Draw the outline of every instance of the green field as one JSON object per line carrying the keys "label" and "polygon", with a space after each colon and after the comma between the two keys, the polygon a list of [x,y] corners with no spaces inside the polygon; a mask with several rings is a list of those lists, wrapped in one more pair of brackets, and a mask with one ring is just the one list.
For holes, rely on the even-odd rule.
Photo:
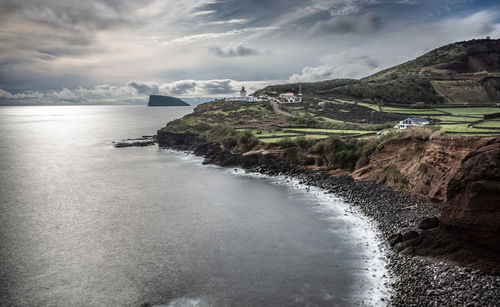
{"label": "green field", "polygon": [[260,138],[265,137],[279,137],[296,136],[297,134],[298,133],[284,132],[264,132],[264,133],[257,134],[259,133],[254,133],[254,135]]}
{"label": "green field", "polygon": [[341,134],[356,134],[371,133],[375,131],[363,130],[351,130],[333,129],[329,129],[309,128],[287,128],[286,131],[294,131],[308,133],[315,133],[313,132],[320,133]]}
{"label": "green field", "polygon": [[471,128],[468,127],[469,124],[454,124],[452,125],[442,125],[440,128],[446,132],[459,132],[463,133],[472,132],[498,132],[500,135],[500,131],[496,131],[491,129]]}
{"label": "green field", "polygon": [[343,121],[329,118],[327,117],[321,116],[317,116],[318,119],[324,121],[334,123],[343,123]]}
{"label": "green field", "polygon": [[479,128],[485,127],[484,128],[494,127],[495,128],[500,128],[500,121],[487,121],[476,124],[473,126]]}
{"label": "green field", "polygon": [[482,117],[472,117],[454,116],[446,115],[444,116],[438,116],[426,117],[434,120],[439,120],[442,122],[474,122],[480,119]]}
{"label": "green field", "polygon": [[399,114],[414,114],[431,116],[432,115],[445,115],[445,113],[439,110],[435,109],[417,109],[409,108],[389,107],[382,107],[382,112],[387,112]]}
{"label": "green field", "polygon": [[477,116],[481,116],[485,114],[490,114],[500,112],[500,107],[466,107],[464,108],[439,108],[435,110],[437,110],[455,115]]}
{"label": "green field", "polygon": [[376,111],[379,111],[379,109],[378,105],[373,104],[369,103],[362,102],[356,101],[351,101],[339,99],[336,99],[336,101],[344,103],[356,104],[359,105],[372,109]]}
{"label": "green field", "polygon": [[[277,137],[275,138],[269,138],[259,139],[261,142],[266,143],[275,143],[281,140],[285,139],[285,137]],[[328,135],[308,135],[305,137],[310,138],[319,139],[323,139],[328,137]],[[301,136],[295,136],[293,137],[289,137],[291,140],[295,139]]]}

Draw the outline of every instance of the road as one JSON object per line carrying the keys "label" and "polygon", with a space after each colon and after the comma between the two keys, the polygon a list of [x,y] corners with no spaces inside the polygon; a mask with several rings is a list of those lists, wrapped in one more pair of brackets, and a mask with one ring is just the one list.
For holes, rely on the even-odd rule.
{"label": "road", "polygon": [[279,108],[279,101],[277,99],[271,98],[270,99],[270,100],[272,104],[274,111],[285,116],[294,116],[294,115],[288,112],[284,111]]}

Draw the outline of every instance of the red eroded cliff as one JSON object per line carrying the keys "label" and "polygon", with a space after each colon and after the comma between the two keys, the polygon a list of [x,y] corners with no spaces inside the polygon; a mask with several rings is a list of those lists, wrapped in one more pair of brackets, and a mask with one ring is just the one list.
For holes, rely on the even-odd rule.
{"label": "red eroded cliff", "polygon": [[457,170],[461,165],[464,158],[481,147],[485,140],[474,138],[457,138],[440,137],[431,139],[409,138],[394,138],[382,143],[370,157],[370,164],[354,171],[352,175],[355,179],[372,180],[406,191],[411,194],[425,197],[434,202],[442,202],[446,201],[448,185]]}

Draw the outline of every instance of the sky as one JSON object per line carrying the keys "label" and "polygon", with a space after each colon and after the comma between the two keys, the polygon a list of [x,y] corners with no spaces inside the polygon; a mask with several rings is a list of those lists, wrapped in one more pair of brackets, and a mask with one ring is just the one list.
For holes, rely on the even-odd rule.
{"label": "sky", "polygon": [[182,97],[221,97],[234,95],[243,85],[251,92],[270,84],[290,82],[308,82],[339,78],[360,78],[412,59],[442,45],[475,38],[500,38],[500,2],[494,0],[224,0],[0,0],[0,104],[89,104],[142,102],[150,93]]}

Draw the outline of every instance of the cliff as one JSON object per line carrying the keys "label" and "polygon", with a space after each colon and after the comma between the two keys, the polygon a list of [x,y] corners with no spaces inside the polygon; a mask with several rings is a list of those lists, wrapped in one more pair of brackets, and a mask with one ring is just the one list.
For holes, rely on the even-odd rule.
{"label": "cliff", "polygon": [[149,99],[148,106],[189,106],[189,104],[188,104],[182,100],[174,97],[168,96],[154,95],[150,95]]}
{"label": "cliff", "polygon": [[370,157],[370,164],[355,170],[352,174],[355,179],[362,180],[370,180],[403,190],[411,194],[424,197],[436,203],[445,202],[449,182],[462,164],[462,160],[468,155],[477,150],[486,140],[475,138],[461,138],[437,137],[430,139],[414,137],[408,138],[393,138],[381,143]]}
{"label": "cliff", "polygon": [[448,229],[465,240],[474,242],[500,252],[500,139],[496,138],[482,144],[463,158],[459,167],[454,173],[448,184],[445,204],[441,219]]}

